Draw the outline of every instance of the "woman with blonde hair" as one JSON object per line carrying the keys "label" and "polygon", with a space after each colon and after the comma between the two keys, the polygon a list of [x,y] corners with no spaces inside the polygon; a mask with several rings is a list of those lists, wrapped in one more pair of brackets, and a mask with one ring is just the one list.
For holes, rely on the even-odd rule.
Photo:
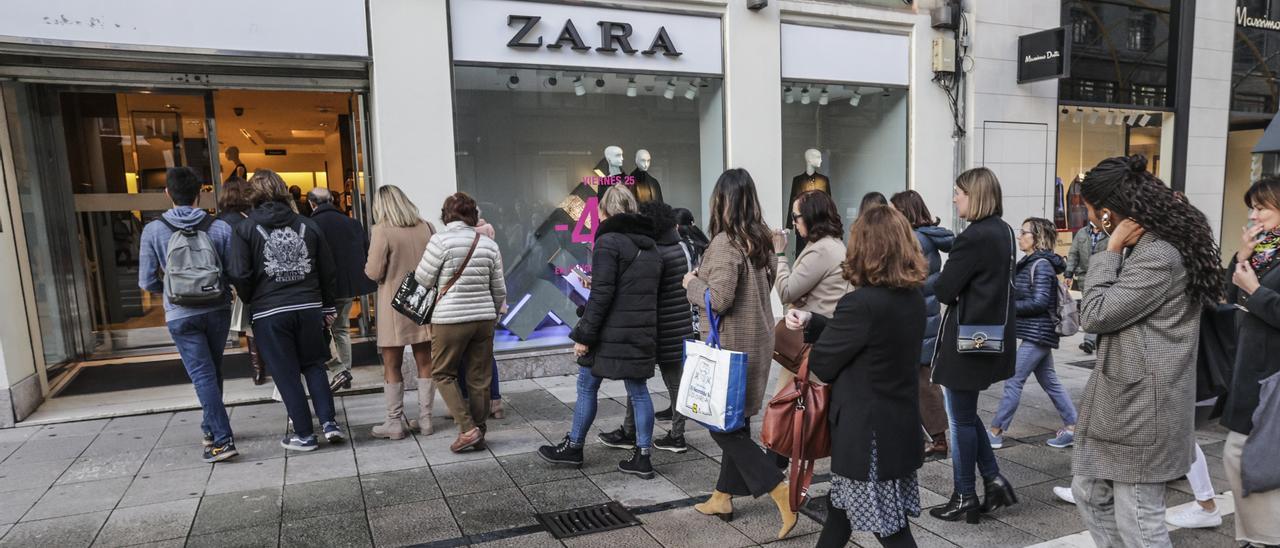
{"label": "woman with blonde hair", "polygon": [[[435,231],[431,224],[422,219],[418,209],[399,188],[392,184],[377,188],[372,205],[374,223],[365,274],[378,285],[376,310],[376,342],[381,354],[384,371],[384,395],[387,411],[386,421],[372,428],[372,437],[399,440],[406,436],[406,422],[411,430],[416,426],[423,434],[433,434],[432,416],[435,388],[431,375],[431,332],[428,326],[420,326],[393,308],[391,302],[399,286],[406,276],[414,271]],[[418,421],[415,425],[404,418],[402,363],[406,345],[411,348],[417,370]]]}

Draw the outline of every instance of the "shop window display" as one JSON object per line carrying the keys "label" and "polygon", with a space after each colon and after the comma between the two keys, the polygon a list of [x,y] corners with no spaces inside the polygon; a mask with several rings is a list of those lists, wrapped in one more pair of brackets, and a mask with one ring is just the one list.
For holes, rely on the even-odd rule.
{"label": "shop window display", "polygon": [[[888,197],[907,188],[908,145],[907,130],[907,101],[905,89],[883,87],[787,82],[783,84],[783,153],[784,189],[788,190],[787,213],[794,198],[804,191],[821,190],[831,195],[847,223],[857,216],[862,199],[868,192],[879,192]],[[787,228],[791,228],[790,215],[784,214]]]}
{"label": "shop window display", "polygon": [[1057,175],[1055,182],[1054,220],[1059,230],[1073,233],[1087,224],[1087,213],[1078,185],[1087,171],[1105,158],[1140,153],[1148,158],[1148,170],[1161,177],[1163,133],[1172,127],[1165,127],[1163,112],[1074,106],[1061,106],[1059,119]]}
{"label": "shop window display", "polygon": [[460,66],[455,68],[455,121],[459,188],[477,198],[484,219],[495,227],[503,257],[509,294],[507,313],[501,318],[496,340],[498,350],[523,350],[572,344],[567,337],[588,294],[580,279],[590,273],[591,248],[599,221],[598,200],[611,185],[624,185],[642,201],[659,201],[700,214],[714,178],[723,168],[720,79],[704,77]]}

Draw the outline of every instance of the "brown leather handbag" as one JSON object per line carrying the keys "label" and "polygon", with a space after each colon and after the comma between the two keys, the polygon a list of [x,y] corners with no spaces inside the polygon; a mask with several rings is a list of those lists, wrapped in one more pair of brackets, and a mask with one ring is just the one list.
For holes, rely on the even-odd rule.
{"label": "brown leather handbag", "polygon": [[803,331],[797,331],[789,329],[785,326],[785,319],[778,321],[774,328],[774,346],[773,359],[790,372],[796,373],[800,370],[802,363],[807,361],[811,345],[804,342]]}
{"label": "brown leather handbag", "polygon": [[831,386],[810,382],[809,377],[809,364],[806,352],[795,379],[768,402],[762,426],[762,440],[765,446],[775,452],[790,457],[790,507],[793,512],[798,511],[807,497],[807,492],[814,474],[814,461],[831,455],[831,438],[827,415]]}

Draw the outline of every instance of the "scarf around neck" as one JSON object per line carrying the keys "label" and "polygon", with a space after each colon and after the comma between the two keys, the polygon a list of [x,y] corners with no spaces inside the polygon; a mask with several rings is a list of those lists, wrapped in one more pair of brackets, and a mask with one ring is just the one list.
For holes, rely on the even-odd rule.
{"label": "scarf around neck", "polygon": [[1260,278],[1280,262],[1280,228],[1262,233],[1254,247],[1254,252],[1250,260],[1251,266]]}

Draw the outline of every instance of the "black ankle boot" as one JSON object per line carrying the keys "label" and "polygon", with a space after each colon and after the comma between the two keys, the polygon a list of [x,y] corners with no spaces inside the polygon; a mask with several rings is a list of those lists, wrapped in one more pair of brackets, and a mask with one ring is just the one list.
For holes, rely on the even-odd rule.
{"label": "black ankle boot", "polygon": [[982,509],[982,505],[976,494],[963,496],[954,492],[946,505],[931,509],[929,513],[935,518],[946,521],[957,521],[963,518],[968,524],[978,524]]}
{"label": "black ankle boot", "polygon": [[630,459],[619,462],[618,467],[619,471],[627,474],[634,475],[646,480],[655,478],[655,473],[651,464],[649,449],[637,448],[633,449],[633,453]]}
{"label": "black ankle boot", "polygon": [[984,486],[984,491],[985,499],[982,506],[982,512],[990,512],[1003,507],[1011,506],[1017,502],[1017,497],[1010,483],[1001,475],[998,474],[994,477],[986,480]]}

